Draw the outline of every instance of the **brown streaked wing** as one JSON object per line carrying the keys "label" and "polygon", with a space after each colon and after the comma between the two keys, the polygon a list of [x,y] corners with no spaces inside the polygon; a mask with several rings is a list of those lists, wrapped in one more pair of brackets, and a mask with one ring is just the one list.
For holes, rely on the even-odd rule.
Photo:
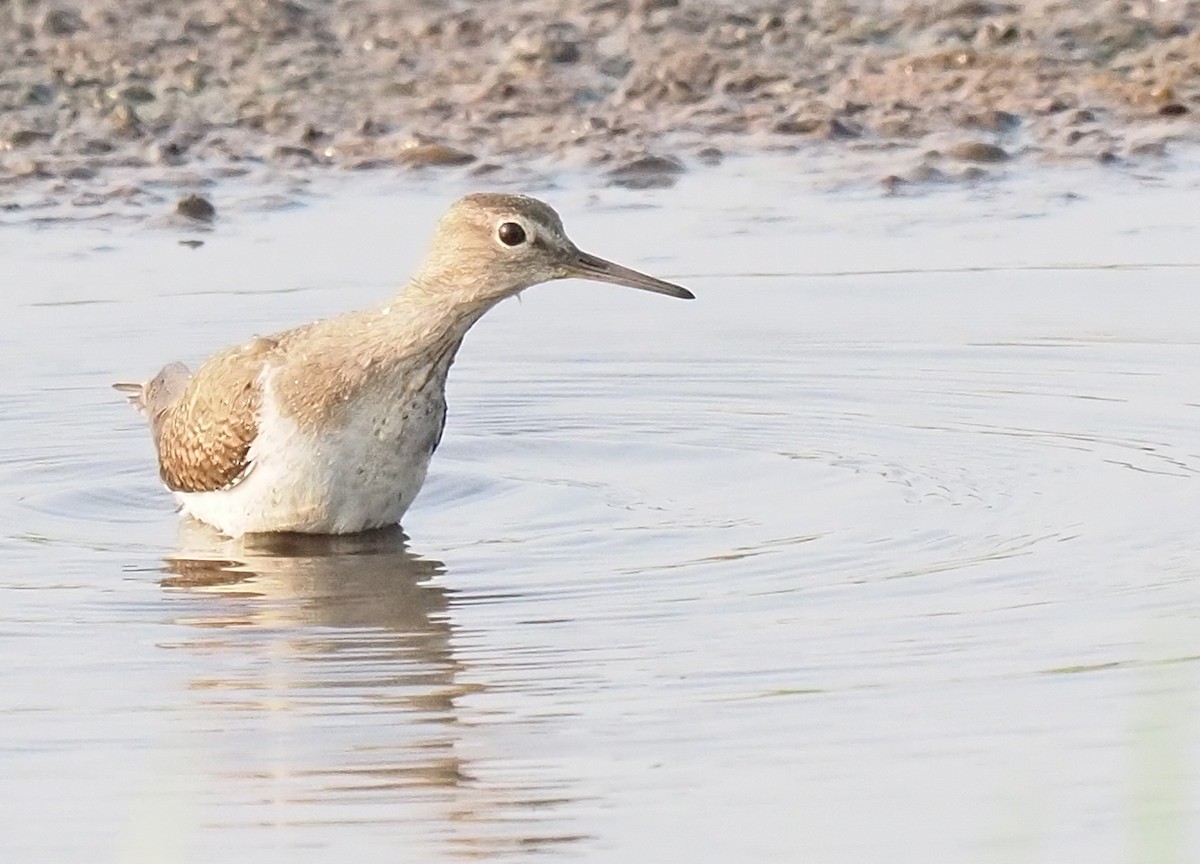
{"label": "brown streaked wing", "polygon": [[249,451],[258,431],[257,421],[262,399],[259,380],[264,364],[269,362],[278,345],[277,339],[260,337],[245,345],[232,348],[215,356],[201,366],[180,398],[164,412],[156,436],[161,478],[170,490],[185,492],[217,491],[237,484],[249,470]]}

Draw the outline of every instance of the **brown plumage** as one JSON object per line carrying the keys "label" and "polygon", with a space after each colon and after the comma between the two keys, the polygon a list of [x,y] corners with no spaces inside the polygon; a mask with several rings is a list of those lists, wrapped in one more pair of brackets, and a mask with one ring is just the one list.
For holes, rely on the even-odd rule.
{"label": "brown plumage", "polygon": [[256,338],[247,344],[228,349],[206,362],[177,401],[163,412],[162,422],[154,430],[161,479],[169,490],[183,492],[214,491],[231,487],[243,477],[250,467],[247,454],[258,432],[257,420],[262,399],[260,376],[262,368],[277,348],[277,342],[270,338]]}

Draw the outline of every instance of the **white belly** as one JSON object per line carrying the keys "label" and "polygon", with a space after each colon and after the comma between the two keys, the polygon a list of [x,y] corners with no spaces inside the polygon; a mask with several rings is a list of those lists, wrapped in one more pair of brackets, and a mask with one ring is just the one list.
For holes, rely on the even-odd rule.
{"label": "white belly", "polygon": [[241,481],[228,490],[194,493],[175,493],[183,511],[231,536],[261,532],[350,533],[398,524],[420,490],[444,421],[445,406],[440,383],[431,382],[424,392],[387,400],[367,399],[348,407],[335,428],[301,429],[294,420],[279,413],[273,398],[265,398],[259,421],[259,433],[250,449],[251,470]]}

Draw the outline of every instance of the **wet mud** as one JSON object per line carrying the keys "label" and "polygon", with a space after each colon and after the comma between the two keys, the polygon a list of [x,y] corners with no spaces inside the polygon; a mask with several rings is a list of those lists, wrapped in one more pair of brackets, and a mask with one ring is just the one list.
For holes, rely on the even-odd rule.
{"label": "wet mud", "polygon": [[468,172],[504,181],[571,168],[592,171],[601,183],[659,187],[730,155],[808,148],[817,154],[853,153],[856,176],[891,191],[909,184],[986,178],[1017,166],[1071,159],[1125,164],[1161,160],[1177,142],[1196,141],[1200,106],[1200,2],[1193,0],[1102,0],[1097,3],[850,0],[726,4],[696,0],[533,0],[496,4],[351,0],[159,0],[43,3],[25,0],[0,7],[0,207],[12,212],[65,203],[84,208],[194,191],[223,177],[265,172],[301,177],[317,171],[387,168]]}

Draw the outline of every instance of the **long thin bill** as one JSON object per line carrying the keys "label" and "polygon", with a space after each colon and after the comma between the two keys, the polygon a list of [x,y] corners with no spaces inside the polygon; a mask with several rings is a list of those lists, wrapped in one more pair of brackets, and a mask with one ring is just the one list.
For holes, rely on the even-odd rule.
{"label": "long thin bill", "polygon": [[571,276],[630,287],[662,294],[681,299],[695,299],[695,295],[686,288],[664,281],[586,253],[580,252],[570,266]]}

